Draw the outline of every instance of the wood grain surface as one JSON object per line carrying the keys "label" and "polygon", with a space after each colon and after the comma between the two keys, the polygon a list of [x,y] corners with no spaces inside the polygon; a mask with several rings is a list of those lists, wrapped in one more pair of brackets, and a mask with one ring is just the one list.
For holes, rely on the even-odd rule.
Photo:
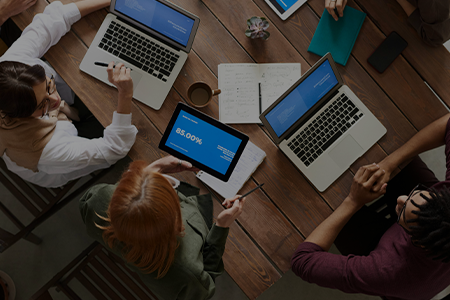
{"label": "wood grain surface", "polygon": [[[250,299],[254,299],[279,279],[290,267],[290,258],[295,249],[342,201],[349,192],[353,176],[360,166],[380,161],[403,144],[418,131],[447,112],[446,108],[426,85],[425,80],[446,103],[450,104],[450,71],[450,55],[444,47],[432,48],[422,42],[407,21],[406,16],[396,3],[389,0],[370,1],[350,0],[347,5],[365,12],[367,16],[346,66],[338,66],[344,81],[367,106],[387,129],[387,134],[361,157],[334,183],[323,193],[319,193],[273,142],[263,127],[256,124],[232,126],[247,134],[250,140],[266,152],[266,158],[242,189],[241,194],[264,182],[264,187],[247,198],[244,212],[231,227],[224,257],[225,269]],[[143,159],[149,162],[166,155],[156,147],[178,102],[185,102],[187,89],[192,82],[203,81],[215,89],[218,84],[218,64],[226,63],[300,63],[302,72],[306,72],[320,57],[307,51],[324,8],[324,0],[310,0],[285,21],[281,20],[263,0],[230,0],[226,1],[206,0],[173,0],[172,2],[200,17],[201,22],[189,57],[161,109],[156,111],[138,101],[133,101],[132,121],[139,131],[136,142],[128,155],[134,160]],[[104,9],[88,15],[72,26],[72,30],[62,38],[60,42],[49,50],[45,57],[105,127],[109,125],[116,106],[117,91],[80,71],[79,65],[108,11]],[[408,47],[383,74],[377,73],[367,62],[368,57],[393,29],[409,42]],[[269,31],[271,35],[268,41],[250,39],[245,36],[246,20],[253,16],[267,17],[270,23]],[[22,28],[28,25],[36,13],[42,12],[49,2],[39,0],[36,5],[13,19]],[[218,98],[213,96],[213,102],[200,110],[215,118],[219,116]],[[181,173],[178,178],[200,187],[203,193],[209,192],[192,173]],[[223,199],[215,194],[214,211],[216,217],[224,208],[219,204]],[[65,4],[77,1],[63,0]]]}

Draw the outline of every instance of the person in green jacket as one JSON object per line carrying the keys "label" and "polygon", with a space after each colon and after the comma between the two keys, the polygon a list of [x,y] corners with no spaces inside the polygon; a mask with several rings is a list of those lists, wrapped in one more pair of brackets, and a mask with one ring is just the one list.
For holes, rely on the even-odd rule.
{"label": "person in green jacket", "polygon": [[143,281],[160,300],[191,299],[199,300],[212,298],[215,291],[215,278],[225,272],[222,258],[228,233],[229,227],[242,212],[245,198],[239,200],[239,195],[226,199],[222,204],[227,208],[218,215],[215,225],[213,222],[213,202],[210,194],[200,196],[198,188],[164,174],[185,171],[198,171],[191,164],[171,156],[167,156],[148,165],[142,161],[133,162],[116,185],[106,184],[99,184],[89,189],[80,200],[80,211],[88,234],[116,254],[122,257],[133,271],[137,272]]}

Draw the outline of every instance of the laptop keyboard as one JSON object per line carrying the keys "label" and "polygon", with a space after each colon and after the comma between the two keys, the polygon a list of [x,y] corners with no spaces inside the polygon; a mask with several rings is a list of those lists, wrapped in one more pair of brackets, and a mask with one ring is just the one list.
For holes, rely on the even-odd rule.
{"label": "laptop keyboard", "polygon": [[121,25],[116,22],[112,21],[100,42],[98,47],[137,67],[159,79],[166,82],[180,56],[169,49],[168,49],[156,43]]}
{"label": "laptop keyboard", "polygon": [[311,164],[342,135],[356,123],[364,115],[344,93],[336,99],[306,127],[289,141],[288,146],[307,167]]}

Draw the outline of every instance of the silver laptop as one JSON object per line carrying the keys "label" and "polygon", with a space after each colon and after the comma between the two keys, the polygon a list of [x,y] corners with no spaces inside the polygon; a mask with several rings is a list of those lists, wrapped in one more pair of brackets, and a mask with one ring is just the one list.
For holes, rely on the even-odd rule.
{"label": "silver laptop", "polygon": [[327,189],[351,164],[371,147],[386,133],[386,129],[352,91],[343,82],[330,53],[322,58],[259,117],[275,142],[285,154],[304,174],[314,185],[321,192]]}
{"label": "silver laptop", "polygon": [[97,65],[98,63],[121,62],[132,69],[131,74],[134,85],[134,98],[157,110],[161,107],[188,56],[200,21],[198,17],[169,2],[162,0],[112,0],[109,12],[102,24],[80,65],[81,70],[110,85],[105,67]]}

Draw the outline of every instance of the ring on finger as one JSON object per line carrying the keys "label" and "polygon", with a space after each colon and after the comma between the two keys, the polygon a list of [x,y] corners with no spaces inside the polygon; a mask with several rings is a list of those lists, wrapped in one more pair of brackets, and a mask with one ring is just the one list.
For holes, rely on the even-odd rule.
{"label": "ring on finger", "polygon": [[178,165],[179,166],[182,164],[182,160],[180,159],[179,158]]}

